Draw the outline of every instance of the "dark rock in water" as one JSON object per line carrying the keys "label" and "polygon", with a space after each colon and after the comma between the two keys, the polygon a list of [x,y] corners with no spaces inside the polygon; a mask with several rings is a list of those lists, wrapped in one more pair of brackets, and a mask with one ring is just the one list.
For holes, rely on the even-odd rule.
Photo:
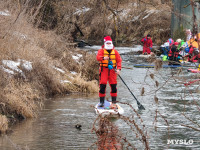
{"label": "dark rock in water", "polygon": [[81,130],[82,125],[78,124],[76,124],[75,127],[76,129]]}
{"label": "dark rock in water", "polygon": [[77,46],[81,48],[86,46],[89,45],[87,46],[92,46],[92,45],[88,43],[83,40],[75,40],[75,42],[79,42],[77,44]]}
{"label": "dark rock in water", "polygon": [[24,115],[20,114],[18,114],[17,119],[18,117],[19,121],[25,120],[26,118]]}
{"label": "dark rock in water", "polygon": [[86,46],[85,42],[84,41],[80,41],[79,43],[78,41],[78,47],[82,47]]}

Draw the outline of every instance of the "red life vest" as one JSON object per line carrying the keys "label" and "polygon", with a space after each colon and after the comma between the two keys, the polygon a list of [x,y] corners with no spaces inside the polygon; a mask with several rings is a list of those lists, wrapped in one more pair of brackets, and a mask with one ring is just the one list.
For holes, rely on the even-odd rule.
{"label": "red life vest", "polygon": [[172,54],[171,48],[168,54],[169,58],[170,56],[171,58]]}

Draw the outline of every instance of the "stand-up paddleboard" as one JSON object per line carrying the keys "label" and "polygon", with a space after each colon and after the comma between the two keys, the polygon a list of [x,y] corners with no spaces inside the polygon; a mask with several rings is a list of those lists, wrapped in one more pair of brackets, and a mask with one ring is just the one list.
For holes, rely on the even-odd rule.
{"label": "stand-up paddleboard", "polygon": [[189,69],[186,71],[193,73],[200,73],[200,70],[196,69]]}
{"label": "stand-up paddleboard", "polygon": [[99,107],[99,103],[100,104],[99,102],[95,107],[95,110],[96,114],[100,114],[104,116],[106,115],[117,116],[118,114],[122,115],[124,112],[123,108],[118,104],[116,104],[118,108],[116,109],[110,109],[111,102],[109,102],[105,100],[104,105],[104,107]]}
{"label": "stand-up paddleboard", "polygon": [[[181,65],[162,65],[162,68],[178,68],[185,67],[183,68],[192,67],[194,66],[190,65],[185,66]],[[134,67],[139,68],[153,68],[156,66],[153,64],[135,64]]]}

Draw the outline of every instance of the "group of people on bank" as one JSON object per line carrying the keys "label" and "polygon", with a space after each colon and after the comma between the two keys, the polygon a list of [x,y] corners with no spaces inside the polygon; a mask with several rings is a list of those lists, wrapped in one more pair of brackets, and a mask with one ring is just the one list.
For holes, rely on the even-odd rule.
{"label": "group of people on bank", "polygon": [[[189,62],[196,62],[200,63],[200,56],[199,52],[200,44],[200,33],[196,35],[193,36],[189,28],[187,31],[186,29],[186,43],[184,40],[180,39],[178,39],[175,41],[171,38],[170,38],[160,47],[162,51],[163,57],[163,61],[170,61],[169,65],[170,64],[174,64],[179,63],[181,62],[179,61],[183,59],[188,61]],[[151,36],[148,34],[146,37],[142,38],[141,43],[142,41],[143,46],[143,50],[142,54],[147,55],[153,53],[151,52],[153,44],[152,41]]]}
{"label": "group of people on bank", "polygon": [[199,50],[200,38],[200,34],[198,34],[192,37],[191,34],[190,30],[186,30],[186,35],[187,33],[186,40],[186,41],[179,39],[178,38],[175,42],[172,38],[169,38],[162,46],[161,44],[161,48],[163,55],[163,61],[165,61],[169,60],[171,63],[172,64],[180,63],[181,58],[182,59],[187,61],[190,62],[196,63],[196,62],[200,63],[200,55]]}

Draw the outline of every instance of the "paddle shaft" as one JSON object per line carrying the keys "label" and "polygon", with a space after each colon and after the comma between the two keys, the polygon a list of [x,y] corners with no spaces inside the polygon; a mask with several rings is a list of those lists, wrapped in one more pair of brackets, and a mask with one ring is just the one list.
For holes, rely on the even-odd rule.
{"label": "paddle shaft", "polygon": [[130,89],[125,82],[121,77],[122,76],[118,75],[122,81],[128,89],[137,102],[138,102],[137,98],[136,98]]}
{"label": "paddle shaft", "polygon": [[133,70],[133,68],[127,67],[123,67],[121,68],[129,69]]}
{"label": "paddle shaft", "polygon": [[137,102],[139,109],[145,109],[140,103],[134,95],[128,86],[119,74],[118,75],[119,77],[124,84],[127,88],[131,94],[135,99]]}

